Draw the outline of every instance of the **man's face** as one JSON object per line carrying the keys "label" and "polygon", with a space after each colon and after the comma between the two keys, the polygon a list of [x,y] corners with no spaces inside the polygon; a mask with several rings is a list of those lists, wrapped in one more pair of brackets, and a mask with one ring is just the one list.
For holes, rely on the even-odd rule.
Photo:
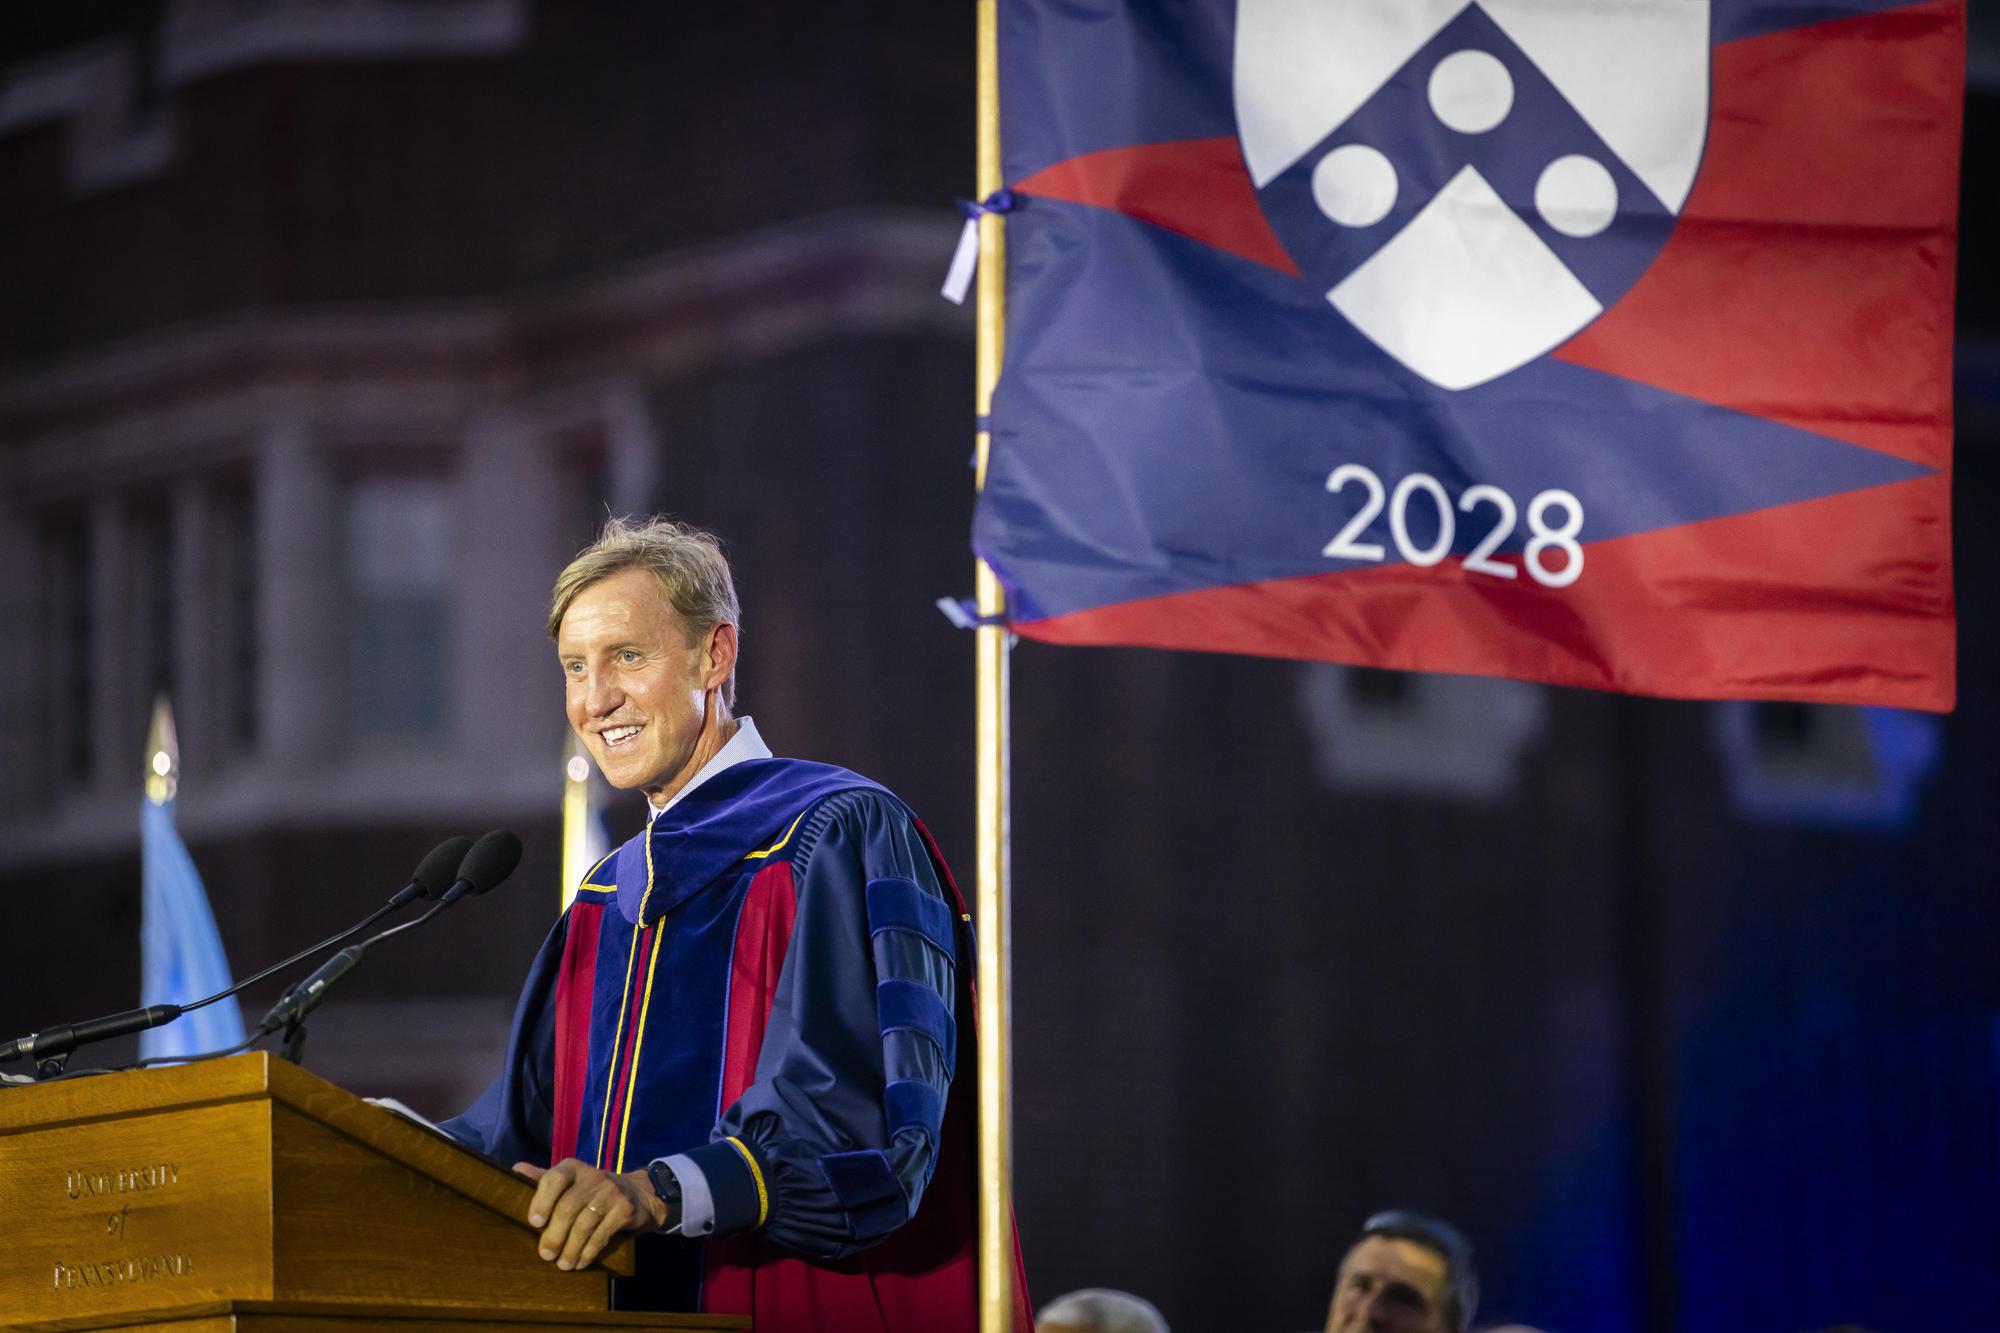
{"label": "man's face", "polygon": [[557,648],[565,679],[565,706],[568,719],[612,787],[661,793],[685,780],[706,719],[710,689],[723,683],[733,662],[733,632],[719,625],[690,648],[681,622],[654,576],[643,569],[625,569],[586,588],[570,603],[558,628]]}
{"label": "man's face", "polygon": [[1446,1317],[1446,1265],[1443,1258],[1429,1247],[1405,1240],[1370,1235],[1357,1244],[1343,1260],[1325,1333],[1451,1333]]}

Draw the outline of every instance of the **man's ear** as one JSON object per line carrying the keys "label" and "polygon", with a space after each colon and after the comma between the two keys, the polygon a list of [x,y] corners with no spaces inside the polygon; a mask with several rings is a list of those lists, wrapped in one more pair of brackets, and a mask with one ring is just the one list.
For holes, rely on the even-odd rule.
{"label": "man's ear", "polygon": [[711,629],[707,643],[707,665],[703,679],[704,689],[718,689],[726,683],[736,666],[738,642],[736,626],[727,622],[720,622]]}

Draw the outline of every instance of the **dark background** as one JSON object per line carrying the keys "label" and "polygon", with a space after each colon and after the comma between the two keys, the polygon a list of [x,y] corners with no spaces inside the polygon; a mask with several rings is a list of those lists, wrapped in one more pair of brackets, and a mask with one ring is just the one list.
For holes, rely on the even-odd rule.
{"label": "dark background", "polygon": [[[416,469],[488,504],[444,587],[436,659],[413,659],[454,720],[433,747],[457,776],[423,801],[376,800],[350,660],[292,655],[265,610],[244,635],[182,636],[179,690],[209,699],[206,724],[191,723],[180,819],[240,971],[359,917],[444,833],[508,823],[529,843],[516,885],[350,977],[307,1053],[321,1073],[444,1114],[491,1070],[516,984],[555,908],[560,710],[535,605],[603,507],[670,510],[729,539],[746,612],[741,700],[778,751],[843,763],[883,780],[917,805],[969,882],[972,847],[971,644],[930,603],[970,588],[971,320],[934,297],[972,179],[972,7],[929,3],[571,4],[416,0],[386,8],[515,26],[480,50],[441,50],[408,27],[373,50],[284,39],[205,74],[172,74],[196,5],[95,3],[0,9],[0,510],[26,572],[0,606],[10,698],[0,733],[0,1036],[133,1003],[139,967],[136,803],[149,674],[122,648],[147,642],[132,588],[61,602],[61,541],[185,478],[258,490],[266,418],[298,422],[343,479]],[[1949,718],[1659,701],[1366,673],[1264,660],[1021,645],[1013,658],[1017,1205],[1037,1300],[1086,1284],[1137,1290],[1184,1330],[1317,1327],[1342,1248],[1367,1211],[1401,1204],[1452,1217],[1480,1247],[1489,1322],[1518,1318],[1558,1332],[1804,1330],[1847,1320],[1908,1332],[2000,1324],[2000,910],[1994,888],[1996,585],[1984,506],[1999,495],[2000,287],[1991,277],[1998,81],[1977,49],[1965,131],[1957,484],[1961,705]],[[108,183],[75,164],[92,112],[7,121],[5,94],[52,64],[97,49],[130,55],[119,122],[133,140],[170,126],[161,160]],[[576,483],[558,496],[486,467],[513,421]],[[604,417],[546,408],[610,382],[645,423],[625,446]],[[304,741],[268,710],[290,689],[343,700]],[[255,503],[255,543],[325,517]],[[291,22],[301,5],[211,7],[219,22]],[[87,662],[65,655],[66,613],[98,626]],[[336,542],[308,569],[343,587]],[[143,521],[125,558],[147,587]],[[1454,781],[1474,760],[1498,763],[1494,781]],[[1496,698],[1526,720],[1489,726]],[[493,625],[461,607],[506,605]]]}

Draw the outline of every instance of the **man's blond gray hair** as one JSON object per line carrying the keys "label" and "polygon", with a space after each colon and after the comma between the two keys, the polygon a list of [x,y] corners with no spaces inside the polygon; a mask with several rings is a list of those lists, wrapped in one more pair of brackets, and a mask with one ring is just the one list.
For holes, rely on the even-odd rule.
{"label": "man's blond gray hair", "polygon": [[[719,539],[698,527],[657,516],[642,521],[615,516],[608,519],[597,539],[569,562],[555,582],[547,625],[549,636],[554,639],[571,604],[584,590],[627,569],[642,569],[654,575],[674,612],[681,620],[687,646],[695,646],[718,624],[727,623],[740,629],[740,609],[731,573]],[[722,686],[722,701],[733,710],[735,703],[735,672]]]}

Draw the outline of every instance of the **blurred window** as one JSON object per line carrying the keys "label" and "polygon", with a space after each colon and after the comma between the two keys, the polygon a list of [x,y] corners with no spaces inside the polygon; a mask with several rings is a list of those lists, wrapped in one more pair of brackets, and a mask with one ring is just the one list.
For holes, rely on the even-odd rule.
{"label": "blurred window", "polygon": [[361,736],[407,738],[440,735],[446,723],[445,673],[448,636],[448,486],[437,476],[393,474],[357,477],[349,486],[346,543],[351,592],[350,674],[353,733]]}
{"label": "blurred window", "polygon": [[96,657],[91,603],[91,556],[88,524],[81,511],[47,515],[40,530],[43,573],[38,620],[43,658],[48,671],[42,716],[43,732],[41,750],[49,757],[53,786],[81,786],[91,779],[93,767],[91,720],[93,715]]}
{"label": "blurred window", "polygon": [[1894,709],[1772,702],[1730,701],[1712,705],[1711,718],[1734,805],[1747,818],[1764,823],[1895,830],[1908,827],[1920,811],[1922,791],[1943,756],[1942,721],[1938,716]]}
{"label": "blurred window", "polygon": [[223,718],[228,746],[238,754],[254,751],[258,739],[260,715],[258,702],[260,657],[258,632],[257,535],[252,490],[246,477],[220,483],[212,494],[212,525],[211,534],[213,616],[216,656],[212,659],[222,685]]}
{"label": "blurred window", "polygon": [[564,561],[594,542],[609,515],[610,479],[606,445],[601,432],[592,431],[577,438],[563,439],[558,454],[558,475],[561,554]]}
{"label": "blurred window", "polygon": [[1507,800],[1518,788],[1523,764],[1547,731],[1547,687],[1513,680],[1359,668],[1311,662],[1300,667],[1298,702],[1319,779],[1328,790],[1493,803]]}
{"label": "blurred window", "polygon": [[176,685],[175,642],[174,536],[172,518],[164,503],[148,502],[133,505],[128,513],[126,550],[132,654],[135,670],[125,689],[138,691],[134,716],[150,716],[153,698],[163,692],[173,699]]}

